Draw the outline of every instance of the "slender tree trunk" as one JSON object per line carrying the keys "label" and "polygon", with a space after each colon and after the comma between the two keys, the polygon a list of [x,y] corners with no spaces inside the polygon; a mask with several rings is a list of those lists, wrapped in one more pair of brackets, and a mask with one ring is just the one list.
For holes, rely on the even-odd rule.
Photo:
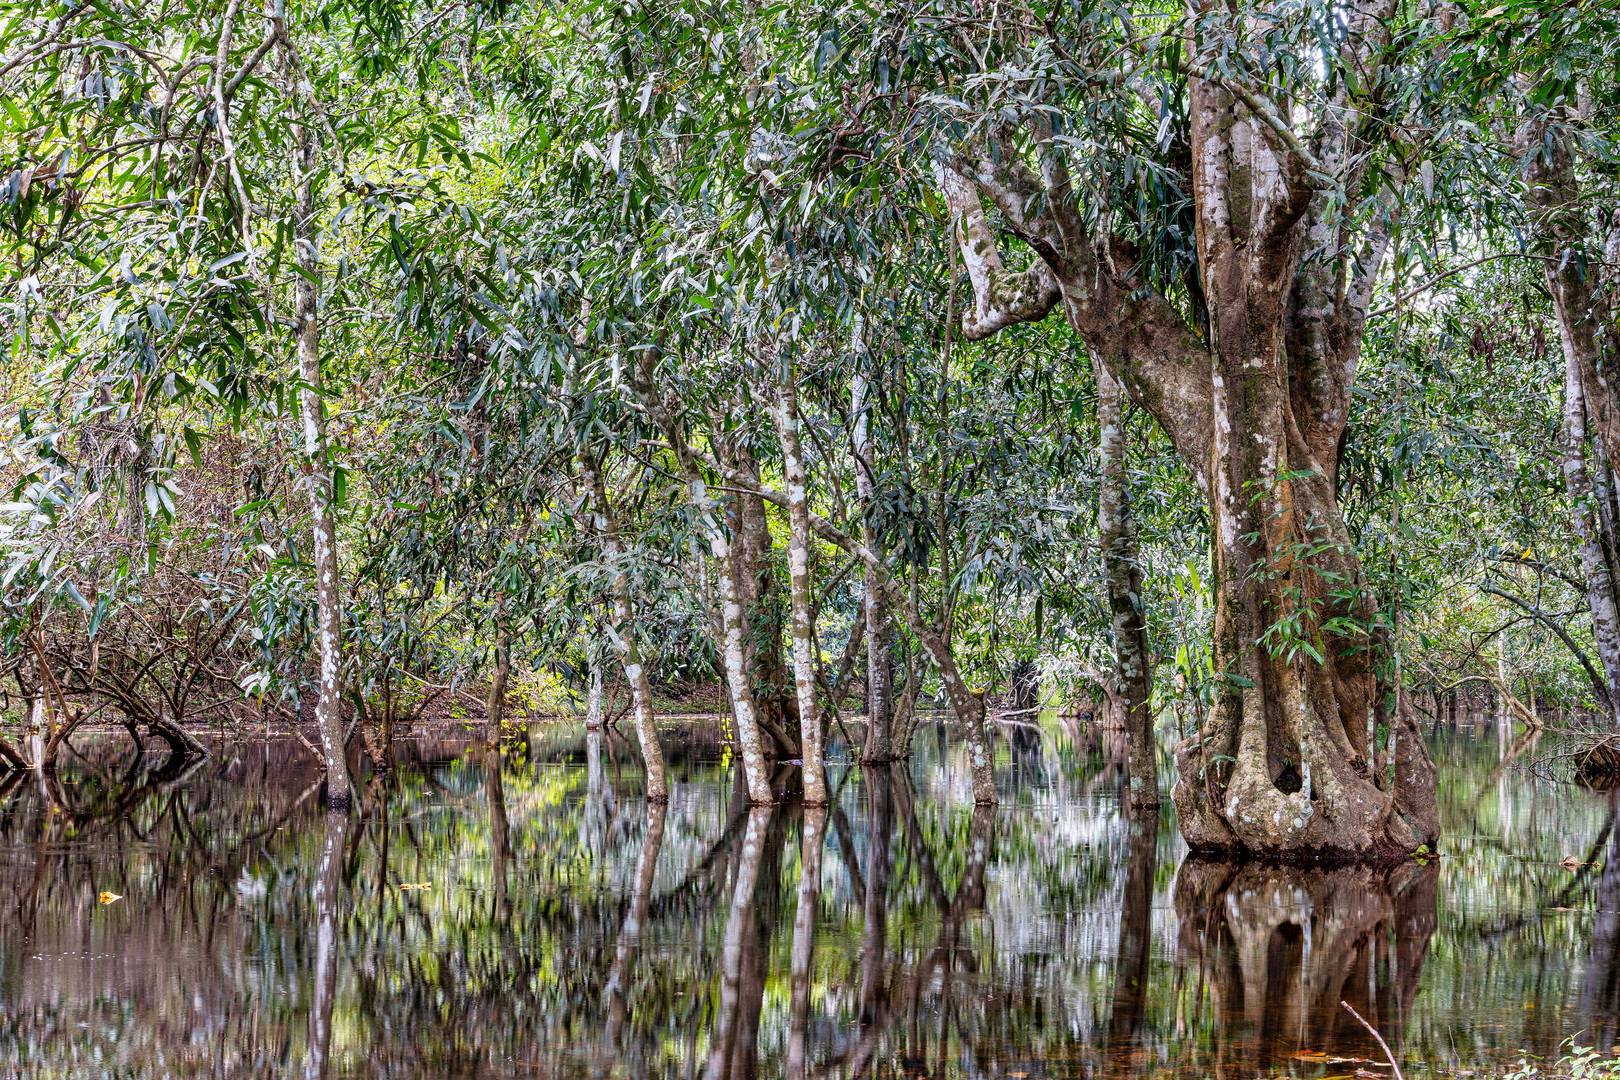
{"label": "slender tree trunk", "polygon": [[510,668],[510,633],[503,629],[499,635],[496,647],[496,659],[486,709],[485,745],[492,748],[499,746]]}
{"label": "slender tree trunk", "polygon": [[[720,598],[723,638],[723,654],[733,713],[737,728],[737,739],[750,800],[756,806],[769,805],[773,800],[763,749],[763,741],[749,684],[744,652],[744,631],[743,614],[730,565],[730,549],[723,532],[715,521],[710,537],[711,551],[719,568]],[[705,494],[694,492],[694,500],[701,508],[708,499]],[[706,509],[701,512],[713,522],[712,513]]]}
{"label": "slender tree trunk", "polygon": [[586,644],[587,654],[588,676],[585,723],[587,731],[599,731],[604,724],[602,662],[595,640],[588,640]]}
{"label": "slender tree trunk", "polygon": [[1595,637],[1605,677],[1611,724],[1620,730],[1620,610],[1617,606],[1614,584],[1602,544],[1603,520],[1586,461],[1585,407],[1578,358],[1566,335],[1565,409],[1563,435],[1565,485],[1579,538]]}
{"label": "slender tree trunk", "polygon": [[791,360],[778,356],[778,403],[775,414],[783,449],[785,481],[789,503],[790,535],[789,559],[792,649],[803,763],[804,801],[807,806],[824,806],[828,799],[822,749],[822,726],[817,706],[810,564],[810,530],[807,480],[800,439],[796,371]]}
{"label": "slender tree trunk", "polygon": [[[888,647],[887,608],[881,578],[873,568],[865,569],[863,616],[866,625],[868,726],[861,761],[868,764],[885,763],[893,758],[889,743],[892,697]],[[868,466],[873,463],[867,414],[869,385],[865,375],[855,374],[851,386],[852,443],[857,457],[855,465],[856,488],[861,517],[861,537],[864,547],[883,557],[871,517],[874,492],[874,479]]]}
{"label": "slender tree trunk", "polygon": [[589,452],[582,451],[578,457],[593,502],[593,525],[611,581],[615,627],[613,635],[624,665],[625,676],[630,688],[635,725],[646,771],[647,798],[650,803],[664,803],[668,798],[665,764],[657,738],[650,681],[641,660],[634,619],[628,575],[622,563],[622,547],[619,531],[607,499],[605,483],[600,466]]}
{"label": "slender tree trunk", "polygon": [[1130,796],[1131,805],[1142,808],[1158,807],[1157,746],[1151,704],[1151,667],[1149,661],[1135,520],[1126,483],[1126,451],[1121,387],[1103,365],[1093,362],[1098,391],[1101,462],[1098,527],[1109,592],[1115,665],[1113,673],[1124,701]]}
{"label": "slender tree trunk", "polygon": [[319,692],[316,708],[316,720],[326,764],[328,805],[333,808],[348,807],[351,796],[341,712],[342,690],[342,617],[335,514],[321,390],[318,238],[313,178],[316,165],[313,132],[306,123],[295,124],[297,150],[293,158],[296,201],[293,240],[300,272],[296,284],[296,329],[304,450],[304,470],[312,505],[313,560],[316,583]]}
{"label": "slender tree trunk", "polygon": [[[751,804],[762,806],[774,801],[766,768],[761,733],[750,689],[744,651],[744,615],[730,564],[731,547],[722,524],[724,515],[720,506],[708,490],[697,459],[677,423],[654,390],[654,356],[651,351],[644,352],[635,389],[645,408],[662,430],[680,460],[691,502],[698,512],[699,525],[717,565],[721,615],[722,655],[736,724],[739,749]],[[734,473],[746,490],[758,487],[758,479],[750,474]]]}

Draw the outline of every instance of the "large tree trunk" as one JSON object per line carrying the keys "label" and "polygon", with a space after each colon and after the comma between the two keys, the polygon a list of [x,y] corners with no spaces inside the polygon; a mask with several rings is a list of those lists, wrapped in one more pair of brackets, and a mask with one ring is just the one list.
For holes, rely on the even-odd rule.
{"label": "large tree trunk", "polygon": [[1586,461],[1585,407],[1578,361],[1574,351],[1566,346],[1566,360],[1563,474],[1580,545],[1595,638],[1602,665],[1611,724],[1620,731],[1620,609],[1615,601],[1614,568],[1604,556],[1610,545],[1603,542],[1606,522],[1600,513],[1598,499]]}
{"label": "large tree trunk", "polygon": [[296,329],[304,451],[304,471],[312,505],[313,561],[316,583],[319,692],[315,715],[326,765],[328,806],[335,808],[348,807],[351,796],[341,712],[342,690],[342,615],[333,492],[321,394],[320,333],[318,314],[319,272],[318,241],[313,176],[316,166],[313,133],[306,123],[295,124],[297,150],[293,159],[296,194],[294,245],[300,272],[296,284]]}
{"label": "large tree trunk", "polygon": [[[1620,416],[1612,381],[1613,356],[1604,356],[1602,331],[1609,300],[1600,294],[1598,260],[1587,253],[1585,216],[1569,147],[1560,137],[1548,148],[1544,125],[1534,122],[1521,132],[1532,211],[1546,259],[1545,276],[1551,293],[1565,360],[1564,477],[1581,549],[1595,636],[1607,684],[1599,701],[1609,709],[1611,724],[1620,730],[1620,612],[1616,602],[1613,522],[1608,511],[1608,463],[1620,448]],[[1594,420],[1601,485],[1595,483],[1586,465],[1586,416]]]}
{"label": "large tree trunk", "polygon": [[775,415],[784,454],[784,477],[789,503],[790,535],[789,559],[792,649],[803,765],[804,801],[807,806],[825,806],[828,800],[822,745],[822,727],[816,700],[815,657],[813,643],[808,486],[799,432],[799,414],[795,367],[790,359],[777,356],[777,405]]}
{"label": "large tree trunk", "polygon": [[[976,303],[964,316],[965,336],[982,339],[1013,323],[1040,320],[1058,304],[1091,353],[1163,427],[1211,504],[1218,705],[1202,730],[1178,745],[1175,799],[1182,831],[1192,849],[1285,857],[1402,855],[1438,838],[1433,768],[1418,732],[1399,709],[1390,719],[1390,770],[1373,770],[1370,720],[1378,690],[1366,645],[1388,650],[1336,497],[1337,470],[1368,305],[1387,242],[1392,192],[1368,169],[1366,101],[1350,99],[1345,77],[1310,147],[1304,147],[1261,94],[1188,75],[1193,203],[1201,305],[1181,310],[1138,276],[1132,241],[1101,237],[1082,216],[1048,122],[1036,116],[1027,126],[1041,151],[1038,173],[1004,130],[968,143],[940,166],[940,183],[954,216]],[[1388,44],[1391,0],[1366,0],[1351,12],[1338,63],[1365,66]],[[985,195],[1039,257],[1026,272],[1010,273],[1000,259],[980,201]],[[1374,220],[1355,256],[1301,258],[1301,252],[1349,252],[1359,240],[1328,191],[1371,189]],[[1213,75],[1221,66],[1198,60],[1189,70]],[[1398,164],[1386,161],[1386,174],[1399,183]]]}
{"label": "large tree trunk", "polygon": [[1126,451],[1120,385],[1101,363],[1094,363],[1098,395],[1101,461],[1098,524],[1099,538],[1110,602],[1116,687],[1124,701],[1124,721],[1127,740],[1130,802],[1133,807],[1150,808],[1159,806],[1156,728],[1151,710],[1151,670],[1142,597],[1142,581],[1134,519],[1126,483]]}

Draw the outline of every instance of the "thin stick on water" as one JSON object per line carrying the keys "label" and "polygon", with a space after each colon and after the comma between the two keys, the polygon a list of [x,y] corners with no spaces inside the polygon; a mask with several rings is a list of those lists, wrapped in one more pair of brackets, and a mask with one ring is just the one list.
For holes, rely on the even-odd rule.
{"label": "thin stick on water", "polygon": [[1396,1080],[1405,1080],[1395,1056],[1379,1032],[1346,1001],[1341,1000],[1341,1005],[1366,1028],[1384,1051],[1390,1066],[1393,1070]]}

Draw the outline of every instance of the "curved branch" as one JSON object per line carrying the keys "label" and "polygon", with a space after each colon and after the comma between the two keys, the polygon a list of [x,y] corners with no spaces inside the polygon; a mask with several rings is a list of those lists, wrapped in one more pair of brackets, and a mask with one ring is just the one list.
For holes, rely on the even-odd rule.
{"label": "curved branch", "polygon": [[1481,587],[1482,591],[1505,599],[1518,606],[1553,631],[1572,653],[1586,672],[1593,686],[1595,695],[1606,710],[1613,713],[1613,704],[1609,688],[1588,657],[1558,623],[1530,602],[1493,586],[1488,582],[1482,582]]}

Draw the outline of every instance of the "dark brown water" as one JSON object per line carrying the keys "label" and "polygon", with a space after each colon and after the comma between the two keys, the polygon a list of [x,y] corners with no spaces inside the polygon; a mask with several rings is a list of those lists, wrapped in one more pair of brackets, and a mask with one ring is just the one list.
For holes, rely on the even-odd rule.
{"label": "dark brown water", "polygon": [[[1494,729],[1436,735],[1446,838],[1440,861],[1376,870],[1280,870],[1187,862],[1170,818],[1134,824],[1119,813],[1120,767],[1054,733],[1002,744],[1003,805],[992,814],[972,809],[965,762],[942,730],[923,729],[912,763],[893,769],[832,768],[838,795],[830,812],[805,811],[794,801],[795,771],[782,768],[783,805],[750,813],[736,797],[733,773],[700,731],[669,731],[674,794],[666,810],[647,809],[635,756],[621,739],[592,747],[579,728],[547,727],[508,749],[497,770],[457,739],[414,743],[411,762],[372,782],[353,816],[318,810],[318,773],[292,742],[236,742],[184,774],[93,742],[54,787],[30,775],[0,782],[0,1076],[44,1077],[843,1076],[1351,1076],[1385,1058],[1340,999],[1377,1024],[1413,1076],[1483,1073],[1572,1036],[1610,1045],[1620,1016],[1620,854],[1610,798],[1500,765],[1511,750]],[[1569,854],[1610,867],[1569,872],[1557,863]]]}

